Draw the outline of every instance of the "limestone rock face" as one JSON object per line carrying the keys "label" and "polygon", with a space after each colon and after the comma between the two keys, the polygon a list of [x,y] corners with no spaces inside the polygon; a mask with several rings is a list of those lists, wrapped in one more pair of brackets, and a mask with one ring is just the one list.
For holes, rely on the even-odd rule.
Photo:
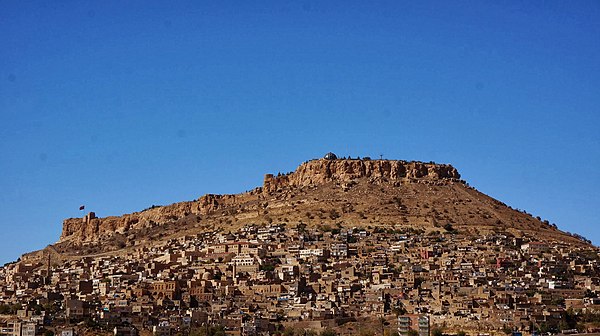
{"label": "limestone rock face", "polygon": [[263,186],[263,192],[269,193],[285,187],[302,187],[327,183],[333,181],[343,183],[360,178],[380,178],[398,182],[403,179],[448,180],[460,180],[460,175],[456,169],[450,165],[429,163],[383,160],[330,160],[322,159],[310,161],[301,165],[295,172],[280,176],[266,175]]}
{"label": "limestone rock face", "polygon": [[175,220],[193,213],[201,213],[197,203],[195,202],[183,202],[167,206],[159,207],[154,207],[145,211],[128,214],[121,216],[114,216],[102,218],[96,218],[87,214],[84,218],[71,218],[64,220],[62,233],[59,242],[70,240],[83,242],[97,240],[100,236],[116,233],[124,233],[133,228],[137,228],[150,227],[154,225]]}
{"label": "limestone rock face", "polygon": [[321,159],[309,161],[299,166],[295,172],[285,175],[274,176],[270,174],[265,175],[263,187],[250,192],[234,195],[221,195],[207,194],[195,201],[175,203],[167,206],[153,207],[143,211],[125,215],[100,218],[96,218],[95,213],[90,213],[83,218],[72,218],[64,220],[62,233],[59,242],[69,241],[78,242],[95,241],[102,237],[117,233],[123,234],[134,229],[149,228],[166,223],[171,223],[190,215],[205,215],[236,206],[250,200],[260,201],[262,196],[284,188],[298,188],[336,182],[347,189],[353,184],[353,180],[361,178],[378,179],[383,179],[391,181],[400,181],[404,179],[424,181],[436,181],[441,182],[458,180],[460,175],[455,168],[449,165],[429,163],[383,160],[363,160]]}
{"label": "limestone rock face", "polygon": [[200,197],[197,203],[196,212],[201,214],[205,214],[221,209],[225,205],[230,205],[236,203],[236,195],[223,195],[207,194],[201,197]]}

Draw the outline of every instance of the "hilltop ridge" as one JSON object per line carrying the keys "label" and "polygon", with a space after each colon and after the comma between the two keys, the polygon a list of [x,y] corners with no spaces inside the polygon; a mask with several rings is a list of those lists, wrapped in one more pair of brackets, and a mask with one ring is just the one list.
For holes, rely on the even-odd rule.
{"label": "hilltop ridge", "polygon": [[275,176],[267,174],[264,181],[263,190],[267,192],[271,192],[284,187],[301,187],[322,184],[332,181],[347,182],[361,178],[381,178],[393,181],[399,181],[403,179],[452,180],[460,180],[460,175],[456,169],[450,165],[446,164],[425,163],[414,161],[410,162],[394,160],[326,159],[309,161],[299,166],[297,170],[287,175]]}
{"label": "hilltop ridge", "polygon": [[274,222],[291,223],[302,222],[311,225],[396,226],[417,227],[424,230],[438,230],[447,224],[460,229],[465,233],[476,235],[483,232],[502,231],[519,236],[531,234],[543,239],[553,239],[580,244],[584,242],[528,214],[516,210],[468,186],[459,173],[452,165],[398,160],[340,159],[330,152],[329,157],[304,162],[293,172],[286,174],[265,174],[263,185],[245,193],[226,195],[206,194],[193,201],[180,202],[165,206],[154,206],[145,210],[124,215],[99,218],[92,212],[81,218],[69,218],[64,221],[61,235],[56,247],[63,252],[84,250],[90,253],[112,250],[185,234],[191,234],[210,229],[232,230],[247,224],[265,224]]}
{"label": "hilltop ridge", "polygon": [[263,186],[249,192],[230,195],[223,195],[207,194],[194,201],[176,203],[166,206],[155,207],[142,211],[124,215],[99,218],[92,212],[81,218],[70,218],[65,220],[59,242],[72,241],[94,241],[106,234],[119,233],[125,233],[135,228],[150,227],[158,223],[166,222],[193,214],[200,215],[207,215],[220,209],[259,199],[272,193],[285,188],[299,188],[322,185],[334,181],[340,183],[350,183],[354,180],[363,178],[374,179],[384,179],[395,182],[403,180],[448,181],[457,181],[461,176],[452,165],[392,160],[327,159],[318,159],[304,162],[292,173],[276,176],[269,174],[265,175]]}
{"label": "hilltop ridge", "polygon": [[[322,159],[305,162],[289,174],[265,174],[263,185],[248,192],[232,195],[207,194],[193,201],[151,207],[145,210],[121,216],[98,218],[92,213],[65,221],[61,241],[42,250],[23,255],[21,260],[0,269],[0,290],[4,284],[4,297],[27,303],[44,293],[61,293],[56,302],[74,302],[75,296],[91,309],[85,317],[102,322],[106,307],[113,307],[115,297],[127,294],[134,306],[155,302],[147,312],[131,310],[128,316],[181,317],[175,302],[190,314],[201,312],[216,325],[239,320],[233,328],[247,329],[237,312],[255,310],[260,317],[279,313],[277,320],[265,320],[264,329],[274,331],[276,322],[283,321],[295,327],[323,328],[322,317],[327,316],[326,326],[335,328],[341,334],[354,335],[359,325],[380,325],[382,316],[393,323],[392,329],[402,328],[398,314],[426,314],[432,324],[450,331],[466,329],[473,331],[508,329],[528,330],[544,323],[551,323],[543,328],[558,328],[570,312],[565,299],[578,300],[580,305],[595,307],[596,301],[585,301],[588,296],[597,298],[600,255],[597,248],[581,237],[561,231],[555,226],[509,206],[470,187],[453,166],[445,164],[367,159],[338,159],[331,153]],[[512,315],[525,303],[529,320]],[[549,306],[556,317],[549,321],[544,313]],[[470,308],[465,303],[478,302],[486,304]],[[474,314],[482,314],[486,319],[473,319]]]}

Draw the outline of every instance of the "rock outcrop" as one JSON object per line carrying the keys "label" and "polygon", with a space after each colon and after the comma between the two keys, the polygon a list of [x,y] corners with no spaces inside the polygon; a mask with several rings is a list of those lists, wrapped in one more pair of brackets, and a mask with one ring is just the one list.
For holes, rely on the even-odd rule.
{"label": "rock outcrop", "polygon": [[133,229],[150,228],[167,223],[171,223],[190,215],[203,216],[250,201],[257,200],[271,193],[283,188],[297,188],[320,185],[331,182],[337,182],[345,186],[352,184],[353,180],[362,178],[377,179],[383,179],[391,181],[412,180],[443,181],[455,181],[459,179],[460,175],[455,168],[449,165],[429,163],[386,160],[369,160],[321,159],[309,161],[299,166],[295,172],[289,174],[276,176],[267,173],[262,187],[250,192],[234,195],[221,195],[207,194],[195,201],[175,203],[167,206],[153,207],[143,211],[125,215],[101,218],[96,218],[95,214],[91,213],[82,218],[72,218],[64,220],[62,233],[59,242],[71,241],[77,243],[95,241],[102,237],[118,233],[124,234]]}
{"label": "rock outcrop", "polygon": [[450,165],[430,163],[383,160],[332,160],[323,159],[310,161],[301,165],[296,171],[286,175],[275,176],[269,173],[264,177],[263,192],[269,193],[285,187],[302,187],[327,183],[332,181],[346,183],[358,178],[381,178],[393,181],[399,181],[405,179],[450,180],[460,180],[460,175],[456,169]]}

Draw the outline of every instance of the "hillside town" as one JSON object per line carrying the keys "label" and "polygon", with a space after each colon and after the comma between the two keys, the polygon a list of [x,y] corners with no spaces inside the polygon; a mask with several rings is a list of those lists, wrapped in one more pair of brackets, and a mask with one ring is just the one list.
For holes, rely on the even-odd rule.
{"label": "hillside town", "polygon": [[[593,331],[600,310],[599,254],[590,244],[578,247],[557,241],[539,241],[532,237],[516,237],[504,232],[475,237],[461,233],[449,224],[433,232],[411,227],[356,227],[286,223],[277,225],[247,225],[234,232],[219,230],[172,239],[156,245],[126,250],[122,253],[79,257],[55,263],[49,253],[46,262],[29,263],[25,260],[0,267],[0,335],[78,335],[90,330],[118,335],[167,335],[208,334],[217,327],[226,335],[291,335],[295,329],[315,334],[325,331],[371,335],[394,334],[426,336],[436,334],[503,335]],[[376,327],[369,330],[358,330],[355,321],[373,320]]]}

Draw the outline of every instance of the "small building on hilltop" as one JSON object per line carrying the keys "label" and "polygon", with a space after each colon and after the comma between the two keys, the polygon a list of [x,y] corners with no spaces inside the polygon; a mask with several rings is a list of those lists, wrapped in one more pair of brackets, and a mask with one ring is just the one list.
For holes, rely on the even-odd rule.
{"label": "small building on hilltop", "polygon": [[328,152],[324,157],[324,159],[329,160],[336,160],[337,158],[337,157],[334,153],[330,152]]}

